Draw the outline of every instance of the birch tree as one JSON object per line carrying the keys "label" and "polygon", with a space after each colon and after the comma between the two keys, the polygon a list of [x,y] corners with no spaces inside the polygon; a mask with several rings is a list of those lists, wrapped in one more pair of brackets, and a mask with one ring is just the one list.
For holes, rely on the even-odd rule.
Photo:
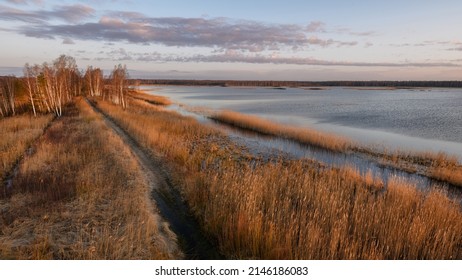
{"label": "birch tree", "polygon": [[63,112],[63,106],[67,103],[71,101],[73,97],[81,94],[82,83],[81,74],[77,67],[75,59],[69,56],[62,55],[52,62],[52,64],[44,63],[41,65],[35,65],[32,67],[26,64],[24,70],[26,85],[32,109],[35,115],[39,112],[52,112],[57,116],[61,116]]}
{"label": "birch tree", "polygon": [[12,76],[6,76],[8,77],[4,77],[1,81],[0,92],[0,113],[2,116],[15,115],[15,99],[16,93],[17,81],[16,77]]}
{"label": "birch tree", "polygon": [[23,70],[24,74],[25,81],[29,99],[29,101],[31,105],[33,112],[35,118],[37,114],[35,104],[35,94],[36,96],[35,90],[36,86],[35,85],[35,78],[32,67],[30,67],[28,63],[26,63]]}
{"label": "birch tree", "polygon": [[70,101],[74,96],[79,95],[80,77],[77,65],[75,59],[70,56],[62,55],[53,61],[53,66],[55,73],[56,82],[55,86],[58,91],[59,96],[62,102],[66,103]]}
{"label": "birch tree", "polygon": [[114,69],[111,74],[109,79],[110,87],[110,96],[113,103],[120,105],[124,108],[128,107],[127,106],[126,98],[126,94],[128,90],[128,85],[127,81],[128,77],[128,73],[125,64],[124,66],[120,65],[114,67]]}
{"label": "birch tree", "polygon": [[103,94],[103,74],[100,68],[93,68],[92,66],[88,66],[84,76],[85,87],[87,91],[87,93],[91,96],[102,96]]}

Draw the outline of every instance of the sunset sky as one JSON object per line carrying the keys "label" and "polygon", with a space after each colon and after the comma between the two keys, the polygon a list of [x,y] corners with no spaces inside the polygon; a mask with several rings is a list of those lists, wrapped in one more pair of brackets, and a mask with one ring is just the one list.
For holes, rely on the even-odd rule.
{"label": "sunset sky", "polygon": [[452,0],[432,1],[428,0],[386,1],[320,1],[294,0],[234,1],[200,0],[136,1],[124,0],[80,1],[0,0],[0,74],[21,74],[21,69],[26,62],[33,64],[52,60],[63,53],[77,58],[78,66],[84,69],[88,64],[110,70],[115,64],[126,64],[132,77],[154,78],[221,79],[334,80],[462,80],[462,1]]}

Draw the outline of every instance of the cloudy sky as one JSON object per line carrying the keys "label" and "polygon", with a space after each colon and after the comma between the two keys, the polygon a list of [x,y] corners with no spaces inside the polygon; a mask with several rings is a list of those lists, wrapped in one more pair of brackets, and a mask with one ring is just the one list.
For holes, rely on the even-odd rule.
{"label": "cloudy sky", "polygon": [[182,0],[139,1],[129,0],[46,1],[42,0],[1,0],[0,5],[0,74],[17,73],[26,62],[33,64],[52,60],[61,54],[74,56],[82,69],[89,65],[110,69],[116,64],[126,64],[132,77],[215,79],[341,80],[447,80],[462,80],[462,1],[458,0],[400,0],[375,1],[337,0],[316,1],[302,0]]}

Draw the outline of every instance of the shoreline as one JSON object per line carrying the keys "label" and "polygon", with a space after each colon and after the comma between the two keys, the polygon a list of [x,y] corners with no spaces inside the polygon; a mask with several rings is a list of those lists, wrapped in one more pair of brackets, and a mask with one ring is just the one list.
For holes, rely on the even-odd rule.
{"label": "shoreline", "polygon": [[[461,259],[460,249],[462,221],[460,196],[454,196],[437,184],[427,189],[419,189],[419,183],[392,173],[385,174],[387,181],[370,170],[360,171],[346,161],[333,165],[307,157],[297,158],[257,154],[217,127],[190,117],[186,117],[165,107],[127,95],[128,106],[124,108],[100,97],[91,97],[98,110],[94,111],[82,98],[74,99],[63,117],[56,120],[34,155],[26,160],[31,165],[24,165],[15,179],[15,198],[2,198],[15,209],[4,208],[11,219],[7,225],[10,231],[0,238],[5,249],[0,254],[7,252],[12,257],[27,258],[30,251],[18,251],[4,240],[16,241],[29,224],[12,223],[32,205],[25,200],[21,205],[15,202],[17,198],[39,199],[38,205],[51,205],[57,210],[51,213],[47,207],[31,218],[29,222],[53,228],[51,239],[44,239],[33,258],[103,259],[108,258],[180,258],[197,255],[190,248],[199,248],[197,242],[188,242],[185,247],[182,239],[202,232],[203,240],[220,253],[210,258],[254,259]],[[87,233],[102,232],[102,235],[85,235],[80,239],[62,239],[71,227],[61,227],[63,221],[80,226],[82,214],[89,225]],[[198,221],[191,234],[181,228],[186,224],[182,219]],[[73,209],[62,217],[59,206]],[[173,203],[169,211],[164,208],[165,199]],[[98,221],[116,221],[122,229],[111,224]],[[183,204],[192,212],[184,211],[178,206]],[[47,164],[35,165],[36,159]],[[160,199],[155,195],[166,195]]]}
{"label": "shoreline", "polygon": [[[369,156],[375,161],[387,166],[408,172],[420,174],[434,180],[441,181],[458,188],[462,188],[462,176],[457,174],[462,173],[462,157],[439,151],[425,150],[418,150],[395,147],[391,148],[380,143],[371,143],[367,144],[354,140],[350,137],[333,132],[328,132],[314,128],[301,127],[293,124],[283,124],[272,119],[270,120],[251,115],[247,115],[233,111],[227,110],[211,110],[214,111],[208,118],[240,128],[272,136],[290,140],[303,144],[315,146],[335,152],[348,153],[357,153]],[[141,89],[140,94],[152,96],[159,99],[159,97]]]}
{"label": "shoreline", "polygon": [[[462,164],[462,149],[458,147],[462,142],[457,141],[455,136],[447,137],[441,137],[427,133],[406,133],[401,129],[395,130],[386,128],[382,129],[375,129],[369,126],[365,127],[360,125],[354,126],[348,123],[344,124],[340,124],[324,121],[320,118],[315,118],[310,115],[296,113],[286,115],[258,112],[253,113],[248,110],[242,113],[249,113],[292,126],[308,127],[320,131],[340,135],[351,139],[367,146],[381,146],[389,150],[410,150],[413,152],[425,151],[430,150],[435,153],[442,152],[457,156]],[[191,99],[188,96],[202,95],[199,89],[193,90],[190,94],[185,87],[185,91],[181,90],[179,95],[173,93],[168,95],[169,89],[157,89],[151,92],[154,94],[165,95],[164,90],[173,102],[177,102],[184,103],[193,107],[207,107],[214,110],[223,109],[230,109],[236,111],[240,111],[237,106],[249,104],[257,104],[260,98],[246,100],[241,101],[232,99],[231,106],[220,105],[221,98],[217,99],[204,99],[204,104],[200,104],[195,98]],[[223,91],[226,95],[233,94],[232,89]],[[150,91],[149,86],[143,89],[148,95]],[[242,90],[249,87],[234,87],[238,90]],[[295,93],[300,94],[302,89],[298,89]],[[307,92],[319,92],[316,90],[307,90]],[[260,90],[253,96],[260,96]],[[268,88],[261,93],[266,95]],[[285,96],[285,92],[281,92],[281,96]],[[296,100],[306,97],[296,97]],[[322,95],[322,93],[316,93],[317,96]],[[244,93],[238,92],[239,96]],[[208,87],[203,87],[205,91]],[[259,89],[257,88],[248,88],[251,89]]]}
{"label": "shoreline", "polygon": [[304,128],[293,126],[286,126],[279,123],[267,120],[254,116],[247,115],[231,111],[218,111],[210,117],[211,119],[241,128],[263,134],[290,140],[307,145],[311,145],[336,152],[345,153],[357,153],[369,156],[379,163],[394,168],[408,172],[423,175],[429,178],[444,182],[459,188],[462,188],[462,168],[460,161],[457,157],[440,152],[436,153],[427,151],[416,152],[398,149],[389,151],[385,149],[382,151],[375,149],[370,146],[365,146],[336,134],[323,132],[313,129]]}
{"label": "shoreline", "polygon": [[[384,182],[370,173],[362,174],[348,165],[338,168],[316,166],[309,160],[272,159],[267,160],[255,158],[226,137],[212,126],[204,125],[193,118],[187,117],[162,107],[137,103],[125,110],[108,106],[104,109],[131,132],[135,138],[144,139],[145,145],[163,154],[166,163],[176,166],[178,185],[191,207],[196,210],[195,214],[226,255],[241,258],[265,258],[280,259],[303,258],[345,258],[341,250],[328,251],[332,230],[345,233],[343,247],[349,250],[358,244],[363,248],[380,244],[381,248],[395,248],[398,253],[391,253],[388,249],[380,250],[382,256],[370,255],[373,259],[402,258],[412,258],[405,252],[401,252],[395,245],[402,241],[419,250],[418,258],[436,258],[434,254],[428,255],[423,251],[429,244],[421,245],[405,240],[415,240],[414,233],[408,230],[416,227],[415,221],[421,222],[417,229],[430,229],[423,233],[434,241],[432,228],[439,227],[450,233],[459,231],[460,201],[451,198],[442,190],[434,187],[428,191],[419,190],[414,184],[392,176],[388,182]],[[348,257],[365,259],[369,252],[365,251]],[[368,233],[379,238],[373,240],[362,237]],[[316,240],[323,250],[312,247]],[[353,232],[339,230],[347,228],[358,230]],[[453,244],[437,240],[437,244]],[[300,236],[306,236],[306,239],[300,240]],[[283,248],[275,252],[273,248]],[[308,224],[301,221],[314,221]],[[295,246],[289,246],[287,240]],[[320,233],[313,237],[313,232]],[[275,237],[268,240],[267,236]]]}
{"label": "shoreline", "polygon": [[[429,150],[433,153],[437,153],[441,152],[449,155],[458,157],[460,164],[462,164],[462,148],[460,149],[456,146],[462,146],[461,142],[450,141],[446,140],[426,138],[415,136],[401,134],[394,132],[369,128],[356,127],[332,123],[322,122],[316,119],[306,118],[290,117],[291,121],[286,121],[285,118],[280,118],[269,115],[262,114],[261,117],[281,124],[303,128],[313,129],[321,132],[332,133],[349,138],[363,146],[384,150],[400,150],[409,151],[415,153],[421,153]],[[444,146],[445,150],[440,148]]]}

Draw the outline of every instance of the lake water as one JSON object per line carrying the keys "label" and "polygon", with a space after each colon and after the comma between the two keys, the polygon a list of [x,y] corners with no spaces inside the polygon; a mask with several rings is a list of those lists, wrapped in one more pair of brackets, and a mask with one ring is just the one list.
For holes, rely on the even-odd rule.
{"label": "lake water", "polygon": [[459,156],[462,160],[462,89],[403,89],[389,90],[360,88],[362,89],[336,87],[319,90],[313,90],[298,88],[288,88],[284,90],[269,88],[222,87],[148,86],[143,86],[142,89],[157,95],[167,96],[175,102],[191,106],[205,107],[215,109],[228,109],[244,113],[251,114],[288,124],[318,129],[335,133],[346,136],[364,144],[381,146],[394,149],[425,151],[441,151]]}

